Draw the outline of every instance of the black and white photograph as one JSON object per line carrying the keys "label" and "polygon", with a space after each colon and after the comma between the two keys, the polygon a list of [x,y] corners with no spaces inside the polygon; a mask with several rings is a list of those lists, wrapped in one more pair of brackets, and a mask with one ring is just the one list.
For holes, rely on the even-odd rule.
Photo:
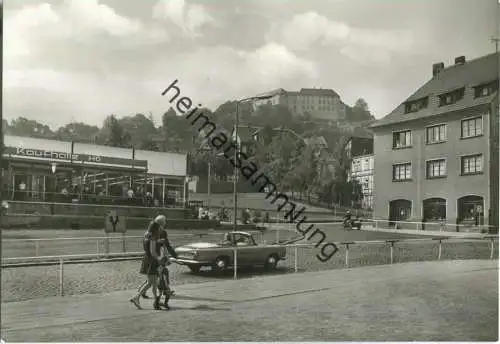
{"label": "black and white photograph", "polygon": [[499,342],[499,158],[500,0],[2,0],[1,5],[2,75],[0,157],[1,343],[34,342]]}

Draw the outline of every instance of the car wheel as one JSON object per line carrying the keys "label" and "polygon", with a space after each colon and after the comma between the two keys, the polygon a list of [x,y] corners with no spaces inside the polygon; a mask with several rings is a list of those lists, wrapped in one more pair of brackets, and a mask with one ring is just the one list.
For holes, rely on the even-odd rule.
{"label": "car wheel", "polygon": [[188,266],[192,273],[199,273],[200,271],[200,269],[201,267],[197,265],[190,265]]}
{"label": "car wheel", "polygon": [[217,257],[214,263],[213,268],[217,271],[222,272],[228,269],[228,258],[226,257]]}
{"label": "car wheel", "polygon": [[279,260],[277,255],[276,254],[272,254],[267,257],[267,258],[265,266],[267,270],[274,270],[277,268],[278,262]]}

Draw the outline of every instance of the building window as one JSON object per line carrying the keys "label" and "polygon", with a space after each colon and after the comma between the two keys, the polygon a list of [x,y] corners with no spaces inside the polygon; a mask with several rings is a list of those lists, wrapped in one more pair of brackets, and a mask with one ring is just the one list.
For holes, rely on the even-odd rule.
{"label": "building window", "polygon": [[422,109],[427,108],[428,104],[428,97],[427,97],[413,101],[407,102],[405,105],[405,113],[408,113],[417,112]]}
{"label": "building window", "polygon": [[426,128],[426,140],[427,144],[432,144],[444,142],[446,141],[446,131],[447,127],[445,123],[440,125],[432,126]]}
{"label": "building window", "polygon": [[447,93],[439,96],[440,102],[439,106],[441,106],[450,105],[455,103],[464,98],[465,87],[451,92]]}
{"label": "building window", "polygon": [[498,81],[497,81],[487,84],[480,85],[476,87],[475,88],[475,98],[484,97],[488,96],[492,94],[496,91],[498,90]]}
{"label": "building window", "polygon": [[393,149],[395,149],[406,148],[411,147],[411,130],[405,130],[407,131],[395,132],[393,134]]}
{"label": "building window", "polygon": [[427,161],[427,179],[439,178],[446,177],[447,173],[446,168],[446,160],[444,159],[441,159],[437,160]]}
{"label": "building window", "polygon": [[469,119],[463,120],[462,119],[461,126],[461,137],[464,138],[468,138],[480,136],[483,134],[483,128],[482,117],[477,117]]}
{"label": "building window", "polygon": [[364,171],[368,171],[370,168],[369,164],[369,160],[367,159],[365,159],[363,165],[363,169]]}
{"label": "building window", "polygon": [[463,156],[461,159],[461,174],[464,175],[469,175],[478,174],[483,172],[483,158],[482,154],[475,154],[477,155]]}
{"label": "building window", "polygon": [[402,181],[411,180],[411,163],[405,163],[403,164],[397,164],[393,165],[393,181]]}

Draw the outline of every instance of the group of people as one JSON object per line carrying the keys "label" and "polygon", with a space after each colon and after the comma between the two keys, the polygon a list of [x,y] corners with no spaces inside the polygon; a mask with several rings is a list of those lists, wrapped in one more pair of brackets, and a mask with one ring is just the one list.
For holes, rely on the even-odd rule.
{"label": "group of people", "polygon": [[[147,276],[147,280],[142,284],[137,293],[130,301],[139,309],[141,309],[140,298],[148,299],[147,292],[151,287],[153,293],[154,301],[153,305],[154,309],[159,310],[163,307],[169,309],[168,303],[169,297],[175,293],[170,287],[169,275],[167,266],[170,264],[169,257],[177,258],[177,254],[169,242],[166,230],[166,217],[163,215],[159,215],[150,223],[144,236],[143,243],[144,254],[141,265],[140,273]],[[165,296],[165,302],[161,303],[161,296]]]}

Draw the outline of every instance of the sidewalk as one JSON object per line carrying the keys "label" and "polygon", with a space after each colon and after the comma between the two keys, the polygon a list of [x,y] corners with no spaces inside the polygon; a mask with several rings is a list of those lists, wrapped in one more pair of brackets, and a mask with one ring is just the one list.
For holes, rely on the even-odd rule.
{"label": "sidewalk", "polygon": [[395,233],[406,234],[428,236],[439,236],[448,237],[471,238],[482,238],[486,236],[492,236],[485,233],[456,232],[446,231],[436,231],[422,230],[400,229],[376,228],[371,225],[363,225],[361,230],[370,231],[380,232]]}
{"label": "sidewalk", "polygon": [[[222,281],[191,285],[180,285],[175,288],[178,295],[171,300],[171,311],[153,311],[150,299],[142,302],[144,310],[139,311],[128,301],[136,290],[120,291],[106,294],[57,297],[2,304],[2,338],[8,341],[203,341],[261,341],[362,340],[393,341],[424,340],[441,341],[450,340],[463,341],[494,340],[498,327],[498,261],[461,261],[423,262],[295,274],[230,281]],[[464,310],[468,316],[463,318]]]}

